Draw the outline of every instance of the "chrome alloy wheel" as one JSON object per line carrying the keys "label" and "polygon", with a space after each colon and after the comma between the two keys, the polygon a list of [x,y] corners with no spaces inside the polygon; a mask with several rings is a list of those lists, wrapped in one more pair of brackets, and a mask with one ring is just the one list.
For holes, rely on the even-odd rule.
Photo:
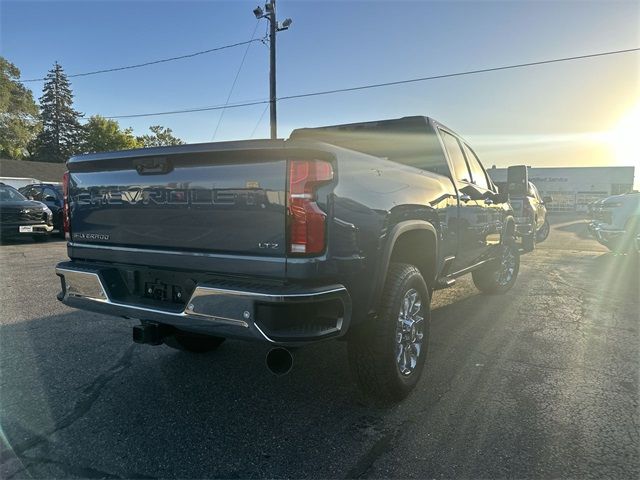
{"label": "chrome alloy wheel", "polygon": [[516,267],[516,257],[511,246],[504,246],[501,259],[501,264],[500,268],[496,272],[497,277],[497,281],[499,285],[504,286],[508,284],[512,280]]}
{"label": "chrome alloy wheel", "polygon": [[423,346],[424,335],[423,331],[424,321],[422,314],[422,299],[418,291],[412,288],[405,293],[400,309],[397,322],[396,333],[396,354],[397,366],[400,373],[405,376],[411,375],[416,368]]}

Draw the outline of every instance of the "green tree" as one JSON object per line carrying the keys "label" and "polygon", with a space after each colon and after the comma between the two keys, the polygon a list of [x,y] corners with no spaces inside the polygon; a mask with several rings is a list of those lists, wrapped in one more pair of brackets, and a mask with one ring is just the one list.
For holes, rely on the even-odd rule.
{"label": "green tree", "polygon": [[47,74],[40,103],[42,130],[36,139],[34,151],[36,161],[63,162],[80,150],[83,130],[79,122],[82,114],[73,109],[73,96],[68,79],[61,66],[56,62],[52,70]]}
{"label": "green tree", "polygon": [[120,150],[137,148],[142,146],[132,133],[132,128],[122,130],[117,121],[105,118],[94,114],[84,126],[83,152],[96,152]]}
{"label": "green tree", "polygon": [[0,56],[0,156],[12,159],[23,159],[27,154],[27,147],[36,135],[39,126],[38,115],[38,108],[33,98],[32,92],[19,82],[20,70],[14,65],[4,58]]}
{"label": "green tree", "polygon": [[185,143],[184,141],[174,136],[171,129],[158,125],[150,126],[151,135],[147,134],[137,137],[137,141],[144,147],[152,147],[163,146],[180,145]]}

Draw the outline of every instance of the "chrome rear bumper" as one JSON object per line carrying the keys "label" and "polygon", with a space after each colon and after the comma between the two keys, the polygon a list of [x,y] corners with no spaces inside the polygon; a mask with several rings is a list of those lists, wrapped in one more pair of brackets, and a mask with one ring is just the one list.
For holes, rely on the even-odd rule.
{"label": "chrome rear bumper", "polygon": [[[315,288],[288,288],[282,292],[258,288],[242,289],[223,287],[210,284],[197,285],[184,307],[173,309],[119,301],[110,294],[100,270],[74,266],[67,261],[56,268],[56,274],[61,278],[62,290],[57,298],[68,306],[100,313],[155,322],[172,326],[187,331],[225,337],[257,340],[279,345],[292,346],[340,336],[348,329],[351,316],[351,300],[346,288],[340,284]],[[278,325],[278,313],[286,313],[282,308],[304,306],[314,310],[322,306],[337,314],[332,317],[322,317],[322,321],[301,317],[298,323],[292,326],[291,322],[284,328]]]}

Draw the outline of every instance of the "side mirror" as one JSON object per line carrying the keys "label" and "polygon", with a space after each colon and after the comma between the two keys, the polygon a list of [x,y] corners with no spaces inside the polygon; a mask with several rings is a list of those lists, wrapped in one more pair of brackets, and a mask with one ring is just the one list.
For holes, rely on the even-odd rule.
{"label": "side mirror", "polygon": [[49,195],[44,198],[44,202],[47,203],[56,203],[57,199],[53,196]]}
{"label": "side mirror", "polygon": [[528,171],[526,165],[517,165],[515,166],[509,166],[507,170],[507,189],[509,194],[514,195],[520,195],[524,196],[528,194],[529,187],[528,182]]}
{"label": "side mirror", "polygon": [[553,203],[553,197],[551,196],[544,196],[543,198],[543,202],[546,204],[550,204]]}
{"label": "side mirror", "polygon": [[468,196],[470,200],[482,200],[485,198],[484,194],[479,191],[476,187],[470,184],[460,189],[460,193],[461,193]]}

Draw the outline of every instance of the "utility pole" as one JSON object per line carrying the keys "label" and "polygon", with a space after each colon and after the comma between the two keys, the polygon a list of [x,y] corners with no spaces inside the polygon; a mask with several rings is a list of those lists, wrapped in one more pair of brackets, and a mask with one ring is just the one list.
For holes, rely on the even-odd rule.
{"label": "utility pole", "polygon": [[276,34],[280,31],[287,30],[293,21],[289,17],[280,24],[277,22],[276,11],[276,0],[271,0],[265,4],[266,14],[259,5],[253,12],[257,19],[266,18],[269,22],[269,36],[270,58],[269,85],[269,91],[270,97],[269,101],[270,109],[270,139],[277,139],[277,114],[276,75]]}
{"label": "utility pole", "polygon": [[270,13],[268,7],[267,10],[269,13],[269,29],[270,59],[270,70],[269,74],[270,92],[270,131],[271,139],[277,139],[277,124],[276,101],[276,34],[277,30],[276,9],[275,0],[271,0],[271,3],[264,6],[271,5]]}

